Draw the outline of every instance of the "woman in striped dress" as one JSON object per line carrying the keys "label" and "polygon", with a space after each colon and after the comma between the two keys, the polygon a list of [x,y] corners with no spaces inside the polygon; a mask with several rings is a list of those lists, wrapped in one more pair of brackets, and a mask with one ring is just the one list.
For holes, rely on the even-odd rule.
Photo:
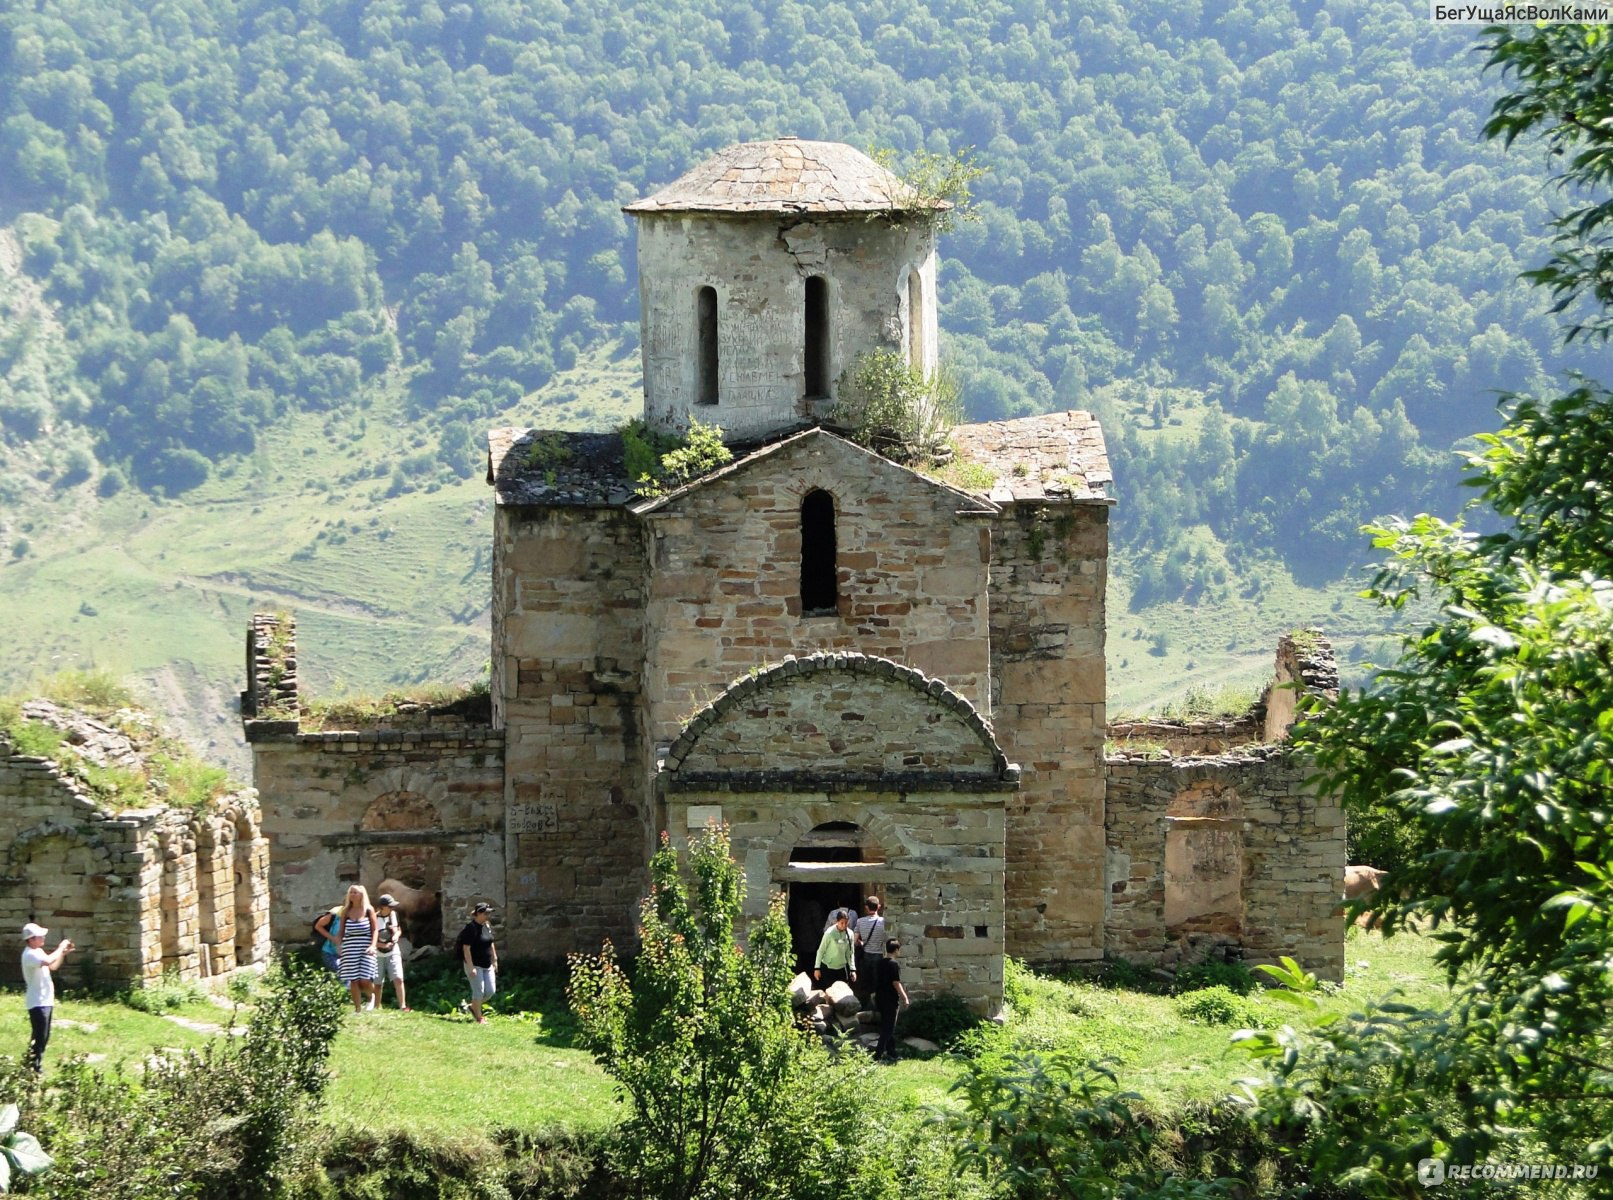
{"label": "woman in striped dress", "polygon": [[377,952],[378,923],[366,889],[356,884],[349,887],[345,905],[341,914],[342,928],[339,952],[339,979],[348,986],[356,1011],[362,1012],[378,977]]}

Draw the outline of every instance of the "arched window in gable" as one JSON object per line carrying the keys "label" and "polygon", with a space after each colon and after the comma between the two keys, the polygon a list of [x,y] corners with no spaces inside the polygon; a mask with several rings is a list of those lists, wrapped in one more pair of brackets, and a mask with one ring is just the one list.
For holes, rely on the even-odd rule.
{"label": "arched window in gable", "polygon": [[700,287],[697,296],[697,352],[698,376],[696,397],[697,403],[715,405],[719,398],[718,307],[716,290],[710,286]]}
{"label": "arched window in gable", "polygon": [[805,280],[805,340],[804,385],[805,395],[810,398],[828,397],[830,393],[830,331],[828,282],[824,276],[811,276]]}
{"label": "arched window in gable", "polygon": [[834,501],[830,493],[816,488],[804,497],[801,506],[801,570],[800,601],[803,616],[835,615],[838,611],[837,560]]}

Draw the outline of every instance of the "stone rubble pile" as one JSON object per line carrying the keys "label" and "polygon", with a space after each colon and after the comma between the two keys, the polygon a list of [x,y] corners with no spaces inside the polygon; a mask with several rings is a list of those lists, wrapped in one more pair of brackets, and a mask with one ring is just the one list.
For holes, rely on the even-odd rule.
{"label": "stone rubble pile", "polygon": [[815,1033],[823,1037],[826,1045],[833,1049],[844,1036],[850,1035],[855,1044],[872,1053],[878,1042],[878,1013],[871,1008],[866,1008],[848,984],[838,981],[823,989],[818,988],[807,973],[803,972],[795,977],[789,988],[791,1003],[799,1018],[810,1023]]}

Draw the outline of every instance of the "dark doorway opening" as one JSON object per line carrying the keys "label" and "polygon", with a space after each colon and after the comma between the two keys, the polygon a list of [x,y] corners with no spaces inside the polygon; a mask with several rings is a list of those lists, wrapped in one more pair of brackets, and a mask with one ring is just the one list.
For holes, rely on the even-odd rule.
{"label": "dark doorway opening", "polygon": [[851,909],[854,915],[860,913],[866,885],[853,882],[797,882],[790,883],[787,909],[793,948],[799,970],[810,972],[830,913],[842,907]]}

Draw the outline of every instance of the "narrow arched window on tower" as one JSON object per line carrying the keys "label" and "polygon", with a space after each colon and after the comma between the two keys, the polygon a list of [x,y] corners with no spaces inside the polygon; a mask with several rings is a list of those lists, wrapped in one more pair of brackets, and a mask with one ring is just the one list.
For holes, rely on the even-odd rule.
{"label": "narrow arched window on tower", "polygon": [[829,393],[830,361],[830,329],[828,283],[824,276],[810,276],[805,283],[805,368],[804,389],[806,397],[827,397]]}
{"label": "narrow arched window on tower", "polygon": [[703,404],[717,404],[719,397],[718,305],[715,289],[708,286],[699,289],[697,296],[697,351],[698,373],[697,402]]}
{"label": "narrow arched window on tower", "polygon": [[922,281],[918,267],[909,270],[907,286],[908,330],[908,346],[910,365],[917,370],[924,370],[924,315]]}
{"label": "narrow arched window on tower", "polygon": [[800,597],[803,616],[834,615],[838,610],[837,562],[834,499],[828,492],[817,488],[803,498],[801,509],[801,584]]}

